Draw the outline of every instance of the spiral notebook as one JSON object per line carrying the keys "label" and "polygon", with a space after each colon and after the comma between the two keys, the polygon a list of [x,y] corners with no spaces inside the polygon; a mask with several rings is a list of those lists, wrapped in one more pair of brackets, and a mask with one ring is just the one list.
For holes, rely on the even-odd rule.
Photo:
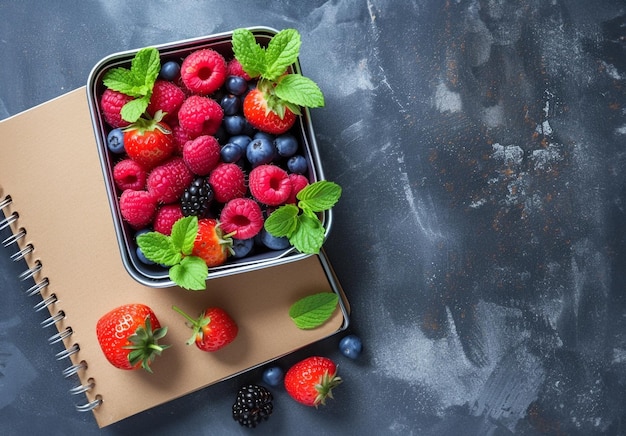
{"label": "spiral notebook", "polygon": [[[130,277],[123,266],[116,238],[89,114],[86,92],[83,87],[0,122],[0,134],[5,145],[0,148],[0,228],[10,228],[12,235],[2,242],[15,253],[12,258],[27,265],[19,278],[24,282],[25,304],[32,304],[35,310],[48,310],[51,316],[42,324],[50,331],[50,359],[66,360],[67,368],[60,376],[76,378],[76,410],[92,412],[99,426],[103,427],[148,409],[238,374],[343,330],[348,322],[348,303],[324,254],[250,272],[209,280],[206,292],[194,292],[175,287],[159,289],[145,287]],[[153,373],[119,370],[108,363],[101,351],[94,332],[97,318],[119,304],[144,302],[152,307],[162,324],[170,328],[163,343],[172,345],[153,364]],[[238,322],[240,333],[234,342],[218,352],[207,353],[185,343],[191,333],[182,317],[170,308],[174,304],[189,312],[213,305],[223,307]],[[288,315],[290,304],[307,295],[324,291],[338,293],[341,302],[331,319],[320,327],[312,330],[298,330]]]}

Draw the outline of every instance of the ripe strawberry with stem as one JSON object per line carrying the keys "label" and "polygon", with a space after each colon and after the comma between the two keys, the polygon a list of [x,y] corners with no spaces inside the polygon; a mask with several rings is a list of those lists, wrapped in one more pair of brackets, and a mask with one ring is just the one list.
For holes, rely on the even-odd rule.
{"label": "ripe strawberry with stem", "polygon": [[319,107],[324,106],[324,97],[319,87],[312,80],[297,73],[292,72],[288,69],[297,61],[301,42],[300,34],[294,29],[284,29],[277,33],[269,42],[265,48],[259,45],[251,31],[247,29],[237,29],[233,34],[232,46],[235,57],[249,76],[258,79],[256,88],[248,93],[244,100],[244,115],[250,124],[257,129],[274,134],[282,134],[291,128],[295,122],[296,116],[301,114],[300,107]]}
{"label": "ripe strawberry with stem", "polygon": [[200,350],[210,352],[216,351],[231,343],[236,337],[238,333],[238,327],[234,320],[230,317],[226,311],[218,307],[210,307],[204,310],[198,318],[194,319],[177,306],[173,306],[173,309],[180,314],[188,321],[188,325],[192,328],[193,334],[187,342],[187,345],[195,344]]}
{"label": "ripe strawberry with stem", "polygon": [[155,357],[161,354],[170,345],[159,345],[158,341],[166,335],[168,327],[162,327],[151,308],[143,304],[134,303],[120,306],[108,312],[97,321],[96,332],[99,344],[107,360],[115,367],[126,370],[134,370],[140,368],[152,373],[151,365]]}
{"label": "ripe strawberry with stem", "polygon": [[151,169],[171,156],[175,150],[176,146],[173,140],[172,130],[167,124],[162,121],[163,116],[163,112],[158,111],[153,118],[140,118],[132,124],[123,129],[124,135],[124,144],[127,155],[132,159],[147,169]]}
{"label": "ripe strawberry with stem", "polygon": [[286,390],[291,397],[298,402],[307,406],[312,406],[325,405],[326,398],[333,398],[332,389],[340,384],[342,380],[337,374],[337,366],[331,359],[319,356],[311,356],[293,365],[286,373],[284,379],[284,385]]}
{"label": "ripe strawberry with stem", "polygon": [[232,247],[232,237],[236,232],[224,234],[221,229],[220,224],[217,220],[210,218],[198,219],[198,232],[193,245],[192,255],[202,258],[208,267],[212,267],[221,265],[226,262],[228,256],[234,254]]}

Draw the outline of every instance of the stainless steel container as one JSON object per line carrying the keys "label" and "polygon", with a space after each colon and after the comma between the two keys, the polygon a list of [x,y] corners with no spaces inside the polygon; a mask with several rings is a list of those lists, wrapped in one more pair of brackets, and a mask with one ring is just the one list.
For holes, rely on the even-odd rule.
{"label": "stainless steel container", "polygon": [[[136,254],[135,231],[123,221],[119,205],[119,194],[113,181],[113,166],[119,158],[108,151],[106,143],[107,134],[110,128],[103,120],[99,104],[100,98],[105,89],[102,83],[103,76],[108,69],[121,66],[128,68],[132,59],[139,49],[111,54],[96,64],[90,73],[87,84],[87,91],[92,120],[104,178],[104,183],[107,191],[123,264],[130,275],[139,282],[149,287],[167,287],[175,285],[169,278],[167,269],[157,265],[147,265],[141,262]],[[293,247],[280,251],[267,250],[241,259],[229,260],[226,264],[209,269],[208,279],[259,269],[302,259],[311,255],[297,252]],[[193,51],[206,48],[210,48],[219,52],[227,59],[231,59],[233,55],[231,42],[232,31],[203,37],[153,46],[160,51],[162,63],[172,58],[179,61]],[[292,131],[298,137],[309,166],[309,179],[311,183],[324,179],[324,177],[309,111],[304,107],[302,113]],[[265,46],[278,31],[274,29],[266,27],[250,27],[259,45]],[[328,211],[320,216],[327,237],[331,226],[332,212]],[[297,61],[292,67],[293,72],[301,73],[300,65]]]}

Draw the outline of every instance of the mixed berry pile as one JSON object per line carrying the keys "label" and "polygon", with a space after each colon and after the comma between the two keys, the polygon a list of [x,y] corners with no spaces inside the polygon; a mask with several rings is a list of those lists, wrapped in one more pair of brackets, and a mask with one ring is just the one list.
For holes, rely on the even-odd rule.
{"label": "mixed berry pile", "polygon": [[[268,215],[279,206],[296,202],[296,194],[309,184],[311,175],[300,133],[293,128],[293,119],[285,132],[283,127],[262,126],[243,115],[245,97],[256,88],[256,81],[246,73],[237,59],[226,59],[218,52],[210,48],[195,50],[182,59],[163,59],[146,110],[137,121],[131,123],[122,118],[122,108],[135,98],[107,87],[100,97],[100,111],[108,127],[107,146],[113,158],[113,179],[119,198],[121,217],[137,235],[153,230],[168,236],[175,222],[185,216],[195,215],[200,219],[211,218],[218,222],[222,235],[233,238],[228,258],[243,258],[255,252],[286,249],[291,245],[287,237],[274,237],[265,230],[263,224]],[[137,247],[137,257],[146,264],[154,264]]]}

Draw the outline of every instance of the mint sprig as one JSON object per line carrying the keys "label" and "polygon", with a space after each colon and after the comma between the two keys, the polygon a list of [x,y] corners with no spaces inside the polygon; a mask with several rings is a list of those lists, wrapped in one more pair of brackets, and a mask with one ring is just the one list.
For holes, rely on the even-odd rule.
{"label": "mint sprig", "polygon": [[103,78],[103,83],[107,88],[117,91],[135,98],[124,105],[121,111],[121,115],[124,120],[131,123],[137,121],[144,112],[149,104],[155,82],[158,76],[160,69],[160,57],[158,49],[151,47],[141,49],[137,52],[132,60],[130,69],[120,67],[114,68],[106,72]]}
{"label": "mint sprig", "polygon": [[317,214],[333,207],[340,198],[342,190],[338,183],[322,180],[306,186],[296,196],[298,203],[284,205],[275,210],[266,220],[264,224],[266,231],[276,237],[287,237],[292,245],[300,252],[310,254],[317,254],[324,242],[325,230]]}
{"label": "mint sprig", "polygon": [[169,276],[171,280],[181,287],[190,290],[206,290],[206,279],[208,275],[208,267],[202,258],[191,255],[198,230],[198,220],[196,216],[182,217],[173,225],[171,235],[167,235],[157,232],[148,232],[137,236],[137,243],[146,258],[156,263],[169,267]]}
{"label": "mint sprig", "polygon": [[323,325],[333,314],[338,304],[339,299],[337,294],[329,292],[323,292],[311,295],[297,301],[290,307],[289,316],[298,328],[303,329],[312,329]]}
{"label": "mint sprig", "polygon": [[[322,107],[325,103],[323,93],[315,82],[297,73],[288,73],[288,68],[297,61],[301,44],[301,38],[299,32],[295,29],[284,29],[274,35],[265,48],[260,46],[250,30],[242,28],[234,31],[232,41],[234,56],[241,64],[245,72],[253,78],[259,78],[259,89],[263,89],[274,94],[282,103],[290,108],[297,106],[310,107]],[[293,113],[299,113],[299,109],[295,109]]]}

